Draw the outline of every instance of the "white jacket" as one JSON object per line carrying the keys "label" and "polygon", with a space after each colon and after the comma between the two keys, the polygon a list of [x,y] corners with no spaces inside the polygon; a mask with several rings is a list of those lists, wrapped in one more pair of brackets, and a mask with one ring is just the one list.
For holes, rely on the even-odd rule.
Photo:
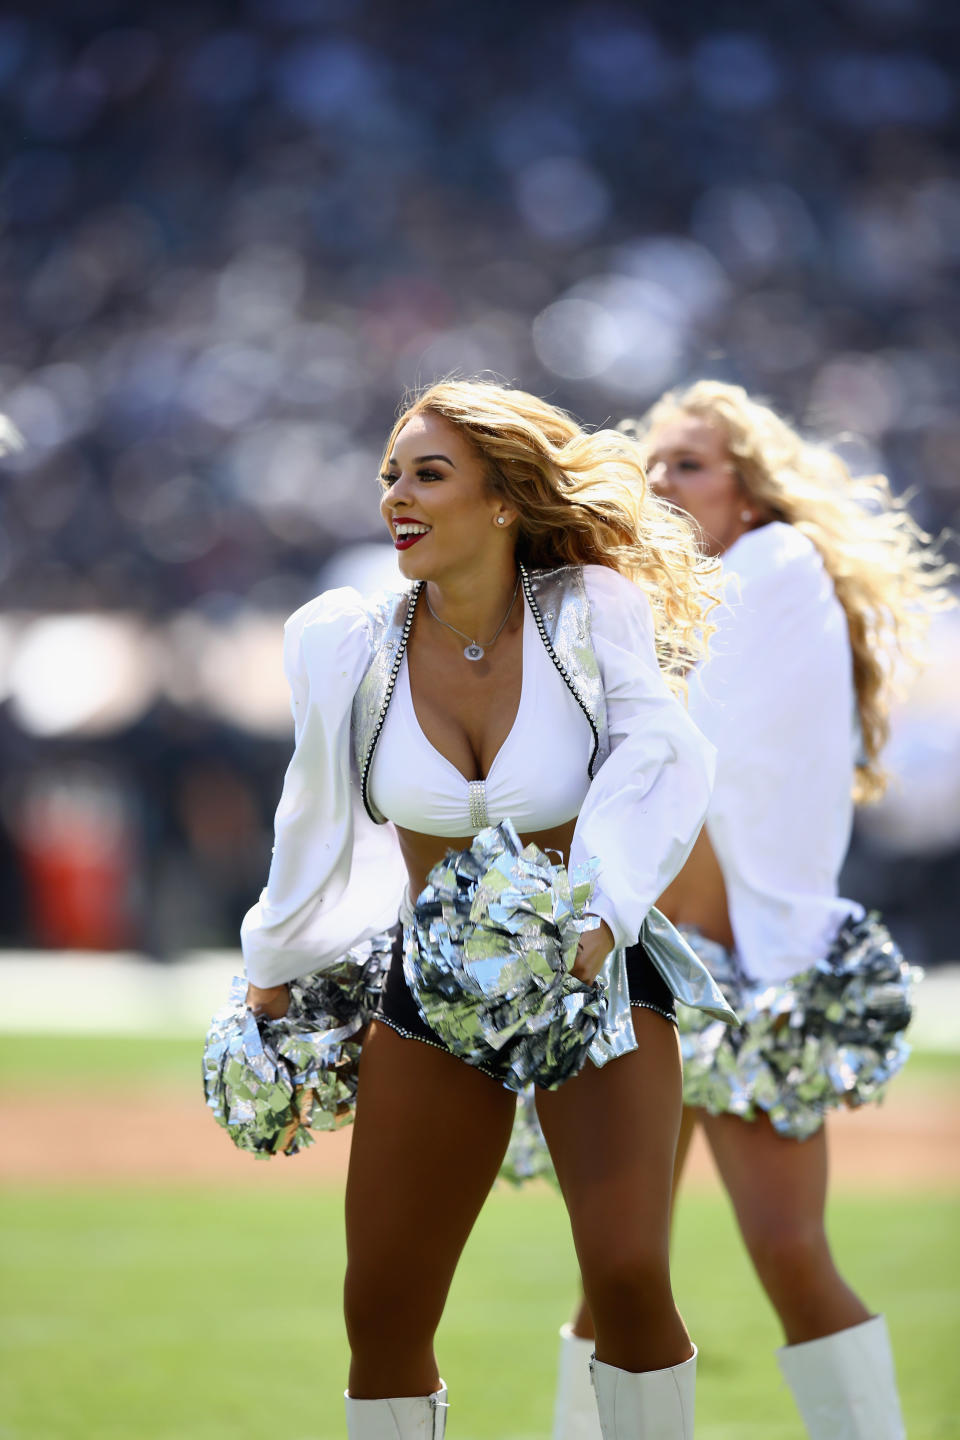
{"label": "white jacket", "polygon": [[862,908],[838,896],[838,876],[849,842],[853,813],[852,791],[859,735],[847,620],[815,545],[794,527],[777,521],[744,535],[722,556],[729,601],[709,617],[717,626],[709,654],[690,682],[690,715],[717,750],[716,778],[705,824],[724,877],[735,946],[748,974],[759,981],[784,981],[824,957],[844,917],[862,915]]}
{"label": "white jacket", "polygon": [[[266,888],[243,922],[241,935],[248,979],[260,987],[270,987],[333,963],[349,948],[394,924],[407,878],[392,824],[378,824],[362,802],[363,780],[391,692],[389,677],[399,664],[397,640],[412,593],[367,601],[349,587],[329,592],[306,604],[286,623],[284,659],[292,696],[296,741],[276,816],[274,853]],[[686,860],[707,810],[714,754],[663,679],[656,659],[651,611],[643,591],[613,570],[591,566],[531,574],[524,588],[541,625],[541,635],[595,734],[592,779],[576,825],[570,856],[571,868],[595,856],[600,862],[599,891],[590,907],[608,922],[618,949],[635,943],[653,903]],[[357,715],[356,697],[373,670],[375,698]],[[549,716],[539,717],[548,744]]]}

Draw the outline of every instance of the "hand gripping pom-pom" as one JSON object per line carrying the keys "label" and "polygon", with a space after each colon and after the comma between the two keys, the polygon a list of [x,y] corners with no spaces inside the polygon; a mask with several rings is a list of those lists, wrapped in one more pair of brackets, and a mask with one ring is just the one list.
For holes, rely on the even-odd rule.
{"label": "hand gripping pom-pom", "polygon": [[581,933],[600,923],[584,913],[594,887],[593,866],[574,880],[562,865],[555,865],[534,844],[523,847],[510,821],[480,831],[469,849],[451,854],[433,869],[415,905],[405,944],[404,973],[422,1018],[454,1055],[495,1075],[508,1088],[518,1092],[531,1082],[551,1090],[579,1071],[606,1012],[602,983],[585,984],[570,974]]}
{"label": "hand gripping pom-pom", "polygon": [[312,1131],[333,1129],[352,1120],[356,1094],[357,1070],[363,1033],[377,1009],[382,976],[389,963],[393,937],[388,931],[353,949],[337,964],[291,982],[289,1013],[279,1020],[257,1019],[245,1005],[246,980],[235,978],[227,1006],[214,1016],[205,1041],[203,1071],[207,1104],[238,1147],[265,1158],[280,1152],[291,1155],[313,1143]]}

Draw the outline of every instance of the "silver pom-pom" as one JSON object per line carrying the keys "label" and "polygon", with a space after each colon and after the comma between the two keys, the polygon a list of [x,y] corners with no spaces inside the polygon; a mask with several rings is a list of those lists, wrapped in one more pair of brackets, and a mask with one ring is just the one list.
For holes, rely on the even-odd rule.
{"label": "silver pom-pom", "polygon": [[238,1147],[265,1158],[280,1152],[291,1155],[313,1143],[312,1131],[333,1129],[352,1120],[356,1094],[358,1065],[363,1032],[377,1010],[382,976],[389,962],[394,937],[388,931],[353,949],[339,963],[291,982],[288,1014],[279,1020],[257,1019],[245,1005],[247,982],[238,976],[233,982],[228,1005],[214,1016],[205,1041],[203,1071],[207,1104]]}
{"label": "silver pom-pom", "polygon": [[416,902],[404,952],[404,975],[422,1018],[454,1055],[495,1075],[509,1089],[519,1091],[532,1082],[552,1090],[580,1070],[603,1017],[605,1004],[603,985],[583,983],[570,974],[581,933],[600,922],[583,914],[593,891],[595,865],[573,878],[533,844],[524,848],[511,822],[480,831],[469,849],[451,854],[430,871],[427,885]]}
{"label": "silver pom-pom", "polygon": [[558,1187],[557,1178],[536,1110],[534,1088],[530,1087],[521,1092],[518,1099],[510,1141],[499,1172],[498,1178],[518,1187],[531,1180],[544,1179]]}
{"label": "silver pom-pom", "polygon": [[684,1068],[684,1101],[714,1114],[729,1113],[749,1120],[763,1110],[780,1135],[805,1140],[819,1129],[828,1110],[842,1105],[855,1107],[880,1097],[888,1081],[901,1069],[911,1049],[902,1036],[911,1017],[911,991],[922,972],[908,964],[875,913],[843,924],[827,957],[790,981],[762,986],[749,981],[726,951],[696,935],[687,935],[743,1022],[738,1029],[707,1020],[701,1012],[678,1007]]}

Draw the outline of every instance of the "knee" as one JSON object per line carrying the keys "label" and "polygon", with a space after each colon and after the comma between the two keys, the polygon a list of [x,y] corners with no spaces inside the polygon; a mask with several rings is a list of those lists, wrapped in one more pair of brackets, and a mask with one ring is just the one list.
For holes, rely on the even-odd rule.
{"label": "knee", "polygon": [[647,1310],[658,1311],[670,1291],[669,1265],[668,1254],[663,1247],[639,1243],[628,1247],[613,1244],[582,1266],[585,1290],[590,1307],[599,1322],[603,1316],[622,1318],[642,1316]]}
{"label": "knee", "polygon": [[756,1216],[745,1229],[745,1240],[753,1262],[762,1281],[769,1286],[797,1293],[814,1280],[824,1265],[830,1263],[828,1246],[823,1228],[819,1222],[806,1222],[777,1215]]}
{"label": "knee", "polygon": [[[368,1267],[350,1263],[347,1269],[344,1281],[343,1300],[344,1315],[348,1336],[353,1349],[364,1342],[368,1332],[380,1322],[381,1309],[377,1301]],[[371,1334],[370,1341],[374,1344],[374,1338]]]}
{"label": "knee", "polygon": [[354,1355],[380,1351],[383,1347],[416,1346],[430,1340],[439,1322],[442,1305],[432,1306],[427,1288],[401,1267],[373,1267],[362,1262],[348,1264],[344,1285],[344,1314],[349,1342]]}
{"label": "knee", "polygon": [[344,1285],[344,1313],[347,1331],[353,1352],[395,1343],[397,1337],[410,1328],[410,1302],[414,1292],[404,1278],[388,1268],[375,1270],[366,1263],[348,1265]]}

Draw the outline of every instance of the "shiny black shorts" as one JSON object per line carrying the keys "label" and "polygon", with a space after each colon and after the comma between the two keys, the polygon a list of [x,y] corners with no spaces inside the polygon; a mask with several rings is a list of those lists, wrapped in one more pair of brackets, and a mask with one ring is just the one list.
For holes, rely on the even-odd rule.
{"label": "shiny black shorts", "polygon": [[[415,1038],[445,1050],[447,1046],[423,1020],[407,986],[402,966],[403,944],[402,928],[398,926],[395,932],[390,966],[384,981],[378,1018],[406,1038]],[[652,1009],[674,1024],[676,1020],[674,997],[642,945],[638,944],[626,950],[628,980],[631,1006]]]}

